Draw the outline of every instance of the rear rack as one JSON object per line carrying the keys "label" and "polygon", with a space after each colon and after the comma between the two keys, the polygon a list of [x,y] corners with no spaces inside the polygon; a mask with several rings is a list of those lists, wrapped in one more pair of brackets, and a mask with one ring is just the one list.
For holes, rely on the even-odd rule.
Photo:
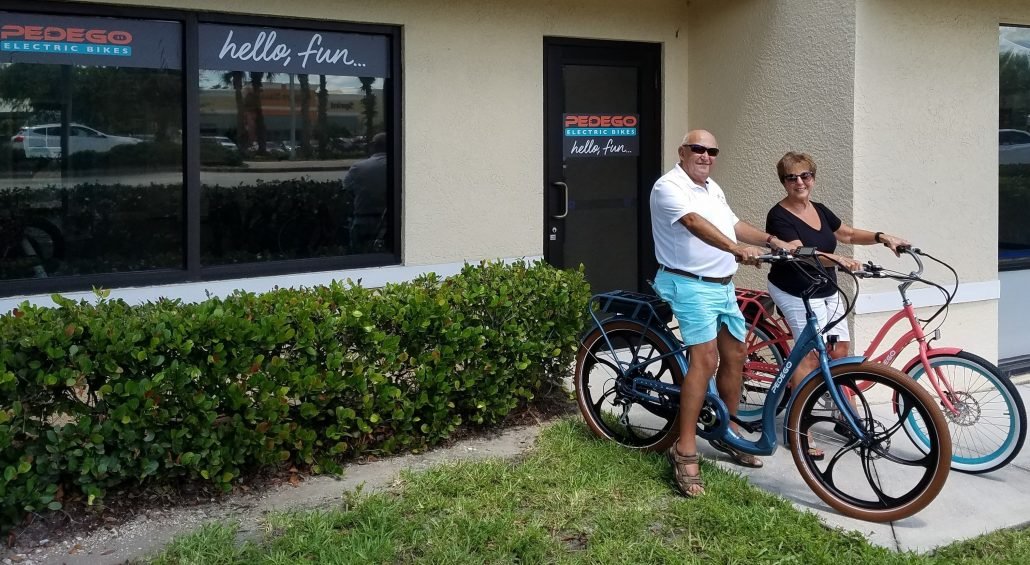
{"label": "rear rack", "polygon": [[659,326],[667,325],[673,319],[673,313],[670,305],[658,296],[623,290],[618,290],[595,295],[591,298],[588,308],[595,321],[600,325],[600,321],[596,313],[601,312],[612,315],[627,317],[644,323],[648,326],[654,325]]}

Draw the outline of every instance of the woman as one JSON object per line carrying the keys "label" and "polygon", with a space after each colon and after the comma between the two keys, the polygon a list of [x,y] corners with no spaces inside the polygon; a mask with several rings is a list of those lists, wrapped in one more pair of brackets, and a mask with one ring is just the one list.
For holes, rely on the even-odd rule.
{"label": "woman", "polygon": [[[821,261],[830,268],[826,272],[835,284],[836,280],[835,266],[839,263],[852,270],[860,270],[861,264],[852,258],[835,255],[837,243],[860,245],[884,244],[898,255],[897,247],[910,245],[906,240],[891,235],[854,228],[845,224],[823,204],[810,200],[811,193],[815,186],[816,165],[811,155],[788,151],[777,164],[777,174],[787,194],[767,213],[766,232],[784,241],[792,248],[800,246],[814,247],[827,256]],[[806,325],[805,310],[800,295],[810,284],[810,279],[798,271],[796,264],[774,263],[768,276],[770,295],[790,327],[795,341]],[[844,312],[834,285],[828,283],[814,293],[810,303],[821,327]],[[835,347],[828,344],[828,353],[833,360],[848,355],[850,337],[847,322],[843,320],[825,335],[838,337]],[[814,351],[804,358],[792,375],[791,386],[796,387],[818,364],[818,354]],[[809,454],[814,460],[821,460],[825,454],[810,441]],[[808,271],[814,273],[815,267],[800,265]]]}

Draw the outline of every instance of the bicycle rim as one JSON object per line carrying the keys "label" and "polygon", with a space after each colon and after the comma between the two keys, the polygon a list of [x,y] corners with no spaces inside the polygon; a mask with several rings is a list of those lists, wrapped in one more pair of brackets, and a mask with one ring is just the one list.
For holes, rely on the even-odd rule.
{"label": "bicycle rim", "polygon": [[[872,363],[837,366],[833,368],[833,382],[854,395],[859,424],[869,441],[862,442],[854,436],[838,412],[821,406],[828,389],[823,379],[812,379],[797,394],[788,417],[787,443],[792,450],[794,461],[806,482],[819,498],[844,515],[863,520],[881,522],[897,520],[911,516],[929,504],[941,490],[948,475],[951,446],[945,420],[929,394],[899,371]],[[923,422],[929,447],[916,445],[902,430],[908,417]],[[814,461],[808,451],[812,441],[825,451],[825,460]],[[879,385],[869,391],[862,391],[858,383],[868,381]]]}
{"label": "bicycle rim", "polygon": [[[656,333],[635,322],[620,320],[603,322],[608,341],[598,328],[593,331],[582,341],[577,357],[574,382],[578,406],[592,432],[598,437],[616,442],[627,447],[648,451],[660,451],[668,448],[678,436],[678,398],[651,393],[654,397],[665,401],[663,407],[640,401],[627,393],[635,376],[677,385],[682,383],[683,373],[675,356],[658,357],[672,350]],[[623,368],[636,364],[641,364],[631,373],[624,376],[620,374],[620,363]]]}
{"label": "bicycle rim", "polygon": [[743,421],[758,421],[762,416],[765,401],[770,387],[784,361],[784,356],[768,331],[757,327],[752,327],[748,336],[746,345],[747,355],[744,365],[740,402],[736,416]]}
{"label": "bicycle rim", "polygon": [[[1019,453],[1024,443],[1026,432],[1026,416],[1024,404],[1015,386],[990,363],[972,354],[961,352],[954,355],[937,355],[930,358],[931,369],[939,371],[950,384],[954,394],[951,401],[957,412],[952,412],[941,402],[940,406],[947,421],[953,444],[952,469],[969,473],[986,473],[1005,466]],[[913,441],[925,448],[928,440],[925,429],[915,420],[906,420],[905,429]],[[923,366],[920,362],[909,370],[908,375],[931,394],[936,394]],[[940,382],[942,392],[948,394],[945,385]]]}

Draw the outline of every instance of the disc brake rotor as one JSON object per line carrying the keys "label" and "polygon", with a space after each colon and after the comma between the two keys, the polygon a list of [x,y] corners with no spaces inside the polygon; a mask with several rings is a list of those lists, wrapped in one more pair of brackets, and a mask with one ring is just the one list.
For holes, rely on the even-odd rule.
{"label": "disc brake rotor", "polygon": [[957,413],[955,413],[942,403],[942,410],[944,414],[949,421],[962,426],[969,426],[973,425],[979,421],[981,414],[981,409],[979,404],[973,396],[963,391],[957,391],[950,395],[950,400]]}

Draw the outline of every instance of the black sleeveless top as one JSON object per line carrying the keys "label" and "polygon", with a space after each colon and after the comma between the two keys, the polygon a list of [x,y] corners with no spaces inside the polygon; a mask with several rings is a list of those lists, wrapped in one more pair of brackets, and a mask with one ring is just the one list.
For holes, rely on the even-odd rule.
{"label": "black sleeveless top", "polygon": [[[766,232],[784,241],[800,240],[803,246],[816,247],[820,252],[833,253],[838,245],[834,232],[840,228],[842,221],[822,203],[812,202],[818,213],[821,225],[819,230],[814,229],[802,220],[778,204],[772,207],[767,215]],[[799,272],[794,264],[776,263],[771,266],[768,278],[770,282],[787,293],[798,296],[811,284],[809,279]],[[827,284],[815,292],[814,297],[828,297],[836,291],[831,284]],[[836,282],[836,270],[827,268],[830,279]],[[807,271],[815,275],[815,267],[801,265]]]}

